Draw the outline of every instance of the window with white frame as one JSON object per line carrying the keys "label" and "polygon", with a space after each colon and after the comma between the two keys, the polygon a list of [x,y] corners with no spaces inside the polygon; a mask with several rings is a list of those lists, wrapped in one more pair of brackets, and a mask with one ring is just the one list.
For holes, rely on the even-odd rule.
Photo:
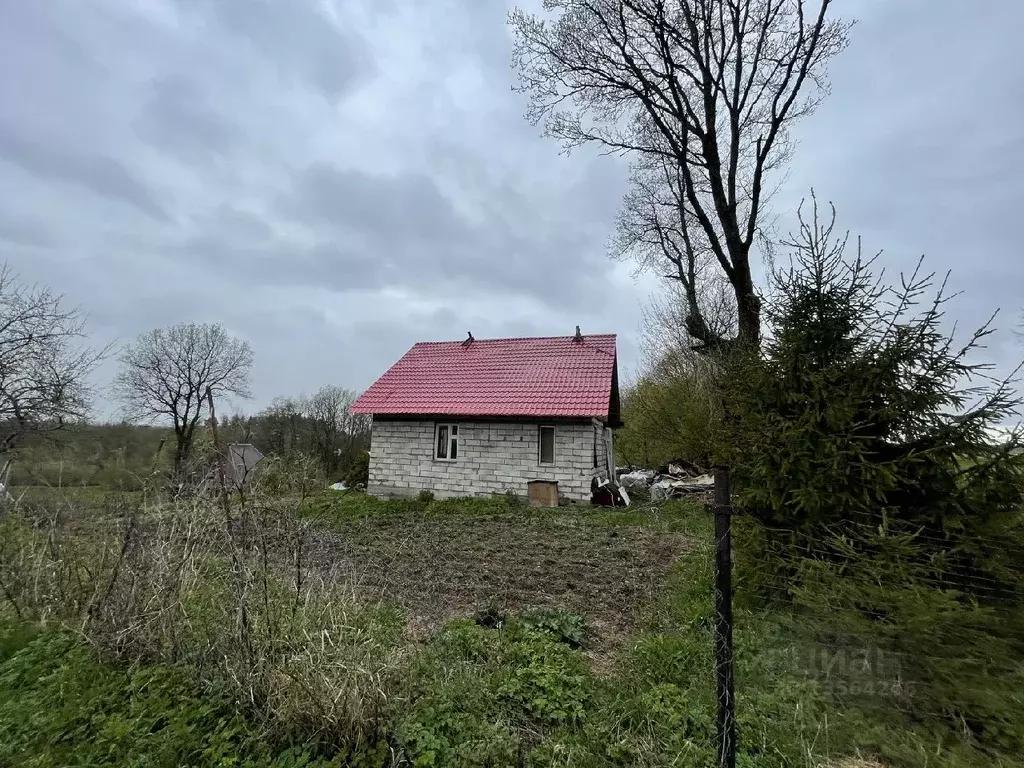
{"label": "window with white frame", "polygon": [[555,426],[539,426],[538,453],[538,460],[540,465],[553,465],[555,462],[554,448]]}
{"label": "window with white frame", "polygon": [[437,423],[435,430],[435,459],[446,461],[456,461],[458,454],[459,425],[450,423]]}

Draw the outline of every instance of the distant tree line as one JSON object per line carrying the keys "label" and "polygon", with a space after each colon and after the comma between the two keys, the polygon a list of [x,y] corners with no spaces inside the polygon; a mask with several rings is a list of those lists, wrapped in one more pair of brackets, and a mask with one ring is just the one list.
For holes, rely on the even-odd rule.
{"label": "distant tree line", "polygon": [[[16,454],[20,459],[15,478],[19,483],[81,483],[120,486],[136,484],[142,476],[164,471],[176,475],[205,471],[210,459],[209,430],[212,416],[230,400],[249,397],[253,353],[250,344],[233,336],[221,324],[183,323],[147,331],[121,349],[111,393],[122,406],[122,424],[88,424],[95,396],[89,381],[98,364],[110,354],[111,347],[95,348],[88,344],[83,311],[67,307],[62,296],[45,287],[23,284],[6,265],[0,267],[0,469]],[[318,477],[336,480],[369,448],[370,419],[350,411],[357,393],[339,386],[325,385],[310,396],[279,397],[258,414],[220,416],[223,442],[251,442],[266,455],[292,459],[300,456],[310,460]]]}
{"label": "distant tree line", "polygon": [[332,481],[341,479],[342,474],[370,447],[370,416],[352,413],[351,406],[357,395],[354,391],[333,385],[325,385],[310,396],[276,397],[268,407],[253,415],[234,414],[225,420],[223,426],[225,436],[233,442],[252,443],[265,453],[279,457],[308,456],[315,459],[324,476]]}

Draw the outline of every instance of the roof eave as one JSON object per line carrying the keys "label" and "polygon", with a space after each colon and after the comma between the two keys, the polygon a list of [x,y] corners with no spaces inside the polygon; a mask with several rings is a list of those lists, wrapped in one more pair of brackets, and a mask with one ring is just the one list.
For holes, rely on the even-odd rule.
{"label": "roof eave", "polygon": [[500,414],[494,413],[410,412],[375,411],[377,412],[369,412],[374,418],[381,417],[396,419],[420,420],[435,419],[492,420],[508,419],[537,421],[552,420],[588,421],[594,419],[598,419],[604,423],[608,422],[608,414],[581,413],[571,414],[516,414],[512,413]]}

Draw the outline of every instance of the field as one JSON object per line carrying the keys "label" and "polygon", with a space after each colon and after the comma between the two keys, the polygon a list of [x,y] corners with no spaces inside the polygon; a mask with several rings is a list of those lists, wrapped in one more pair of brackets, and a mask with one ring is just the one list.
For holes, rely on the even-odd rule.
{"label": "field", "polygon": [[689,507],[659,508],[629,514],[580,506],[540,510],[487,500],[461,500],[455,503],[436,502],[431,508],[391,511],[388,505],[364,496],[338,497],[336,504],[310,516],[319,523],[312,534],[309,563],[331,579],[351,584],[363,600],[392,600],[402,607],[410,634],[425,638],[451,620],[468,616],[485,604],[513,613],[533,608],[559,609],[582,615],[591,631],[589,650],[597,659],[614,652],[649,619],[655,596],[671,570],[690,550],[695,522]]}
{"label": "field", "polygon": [[[538,511],[513,498],[381,501],[359,494],[325,493],[310,499],[234,499],[227,518],[215,499],[157,501],[136,493],[84,498],[52,490],[6,516],[0,526],[0,571],[5,597],[0,615],[0,765],[79,765],[636,766],[706,766],[714,763],[715,705],[711,647],[711,544],[708,514],[698,502],[675,502],[617,511],[578,505]],[[912,765],[1015,765],[1004,757],[976,754],[955,736],[866,709],[848,709],[802,667],[792,623],[743,605],[737,607],[736,653],[741,766]]]}

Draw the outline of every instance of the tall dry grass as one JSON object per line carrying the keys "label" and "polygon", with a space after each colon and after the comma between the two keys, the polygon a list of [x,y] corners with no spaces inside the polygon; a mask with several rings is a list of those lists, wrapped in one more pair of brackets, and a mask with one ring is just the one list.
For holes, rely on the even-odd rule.
{"label": "tall dry grass", "polygon": [[84,516],[70,497],[40,505],[6,508],[0,521],[0,610],[22,621],[66,626],[112,654],[131,659],[190,665],[205,681],[230,686],[239,700],[271,726],[297,728],[334,746],[355,751],[383,745],[389,733],[389,694],[403,660],[401,616],[390,606],[358,603],[350,587],[321,570],[307,567],[309,533],[307,525],[283,502],[252,493],[230,501],[194,494],[147,500],[147,496],[124,496]]}

